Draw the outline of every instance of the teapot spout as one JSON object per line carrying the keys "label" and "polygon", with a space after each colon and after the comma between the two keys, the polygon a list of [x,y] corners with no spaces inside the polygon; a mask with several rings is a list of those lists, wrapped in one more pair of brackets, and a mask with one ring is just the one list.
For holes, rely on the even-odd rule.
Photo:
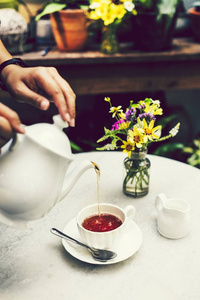
{"label": "teapot spout", "polygon": [[61,201],[69,192],[73,187],[78,180],[85,171],[92,168],[93,169],[97,172],[97,171],[100,172],[100,170],[99,166],[95,163],[91,161],[82,161],[79,165],[66,175],[61,193],[60,194],[59,201]]}
{"label": "teapot spout", "polygon": [[92,165],[93,165],[96,172],[100,172],[100,168],[99,167],[96,163],[91,161]]}

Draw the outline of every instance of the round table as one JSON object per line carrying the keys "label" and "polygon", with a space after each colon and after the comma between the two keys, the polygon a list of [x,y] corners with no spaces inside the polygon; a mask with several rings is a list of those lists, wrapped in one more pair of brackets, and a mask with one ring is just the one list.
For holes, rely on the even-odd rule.
{"label": "round table", "polygon": [[[123,161],[125,154],[118,152],[93,152],[74,155],[76,161],[87,159],[96,162],[101,168],[100,187],[100,201],[118,205],[123,208],[131,203],[137,209],[134,221],[141,230],[143,239],[139,250],[129,258],[116,264],[100,265],[91,264],[78,260],[65,250],[60,239],[50,233],[50,228],[55,227],[61,230],[71,221],[84,206],[97,203],[97,180],[95,172],[91,169],[85,172],[64,200],[57,204],[45,218],[29,223],[27,230],[19,230],[0,224],[0,300],[7,300],[85,300],[132,299],[143,300],[170,300],[200,300],[200,294],[200,171],[193,167],[173,160],[152,155],[148,155],[151,162],[150,190],[148,195],[142,198],[136,199],[126,196],[122,192]],[[188,201],[191,207],[191,231],[185,238],[175,240],[167,239],[159,234],[156,227],[157,212],[155,208],[155,196],[160,193],[165,193],[167,197],[179,197]]]}

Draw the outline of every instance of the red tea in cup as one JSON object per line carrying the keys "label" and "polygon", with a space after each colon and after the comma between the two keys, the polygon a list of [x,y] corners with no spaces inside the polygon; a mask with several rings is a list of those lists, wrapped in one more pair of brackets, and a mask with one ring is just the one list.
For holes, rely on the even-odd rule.
{"label": "red tea in cup", "polygon": [[113,230],[117,228],[121,225],[122,225],[122,221],[117,217],[113,215],[105,213],[103,213],[99,215],[94,215],[87,218],[83,221],[82,226],[86,229],[90,231],[99,232],[104,232]]}

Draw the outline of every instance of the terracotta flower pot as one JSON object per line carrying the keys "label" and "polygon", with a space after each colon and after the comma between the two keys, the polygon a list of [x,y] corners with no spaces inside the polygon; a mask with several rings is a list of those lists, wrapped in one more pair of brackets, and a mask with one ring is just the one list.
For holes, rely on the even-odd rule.
{"label": "terracotta flower pot", "polygon": [[196,40],[200,41],[200,11],[198,11],[194,8],[190,8],[188,11],[189,17],[190,15],[191,25],[195,38],[196,38]]}
{"label": "terracotta flower pot", "polygon": [[69,51],[75,51],[82,50],[86,43],[88,37],[87,24],[87,20],[86,15],[84,10],[78,9],[67,9],[51,14],[50,15],[52,29],[53,33],[57,46],[60,50]]}

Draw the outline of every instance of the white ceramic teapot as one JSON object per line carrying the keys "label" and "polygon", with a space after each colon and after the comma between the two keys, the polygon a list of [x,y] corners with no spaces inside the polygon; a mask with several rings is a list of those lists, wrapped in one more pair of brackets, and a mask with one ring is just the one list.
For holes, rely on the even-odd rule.
{"label": "white ceramic teapot", "polygon": [[89,161],[84,161],[77,165],[70,172],[67,172],[69,166],[73,159],[73,155],[71,151],[70,143],[66,135],[61,129],[68,127],[68,123],[63,121],[59,115],[53,117],[54,124],[41,123],[29,126],[26,126],[26,134],[16,134],[8,150],[4,145],[0,159],[0,221],[10,226],[21,228],[26,227],[27,221],[35,220],[43,217],[53,208],[56,203],[64,198],[71,189],[83,172],[90,168],[96,168],[95,164]]}
{"label": "white ceramic teapot", "polygon": [[155,200],[155,206],[158,212],[157,224],[157,228],[160,234],[168,238],[174,239],[178,239],[183,237],[187,235],[189,233],[190,227],[190,206],[188,202],[182,199],[178,198],[172,198],[168,199],[165,194],[162,193],[158,195],[157,196]]}

